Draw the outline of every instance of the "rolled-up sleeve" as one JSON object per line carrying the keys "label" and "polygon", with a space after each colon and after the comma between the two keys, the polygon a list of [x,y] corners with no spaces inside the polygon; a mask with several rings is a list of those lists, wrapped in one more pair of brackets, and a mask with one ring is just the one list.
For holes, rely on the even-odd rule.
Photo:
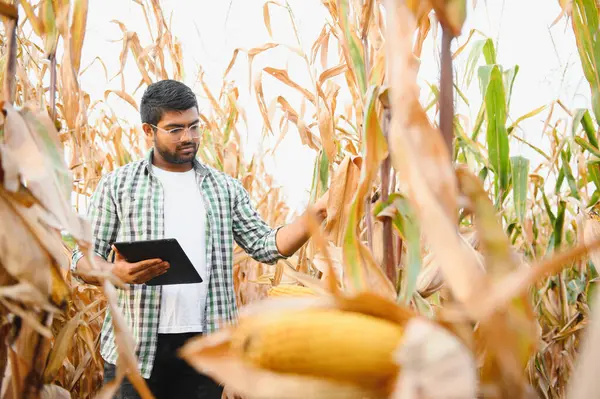
{"label": "rolled-up sleeve", "polygon": [[268,225],[252,205],[248,193],[238,180],[234,180],[234,199],[232,219],[234,239],[239,246],[251,257],[256,261],[267,264],[275,264],[278,260],[288,258],[280,253],[276,244],[276,237],[277,233],[282,226],[273,228]]}

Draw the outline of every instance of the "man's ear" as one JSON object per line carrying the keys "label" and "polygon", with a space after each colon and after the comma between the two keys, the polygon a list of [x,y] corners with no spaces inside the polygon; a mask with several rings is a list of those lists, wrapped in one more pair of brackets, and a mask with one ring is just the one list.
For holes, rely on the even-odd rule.
{"label": "man's ear", "polygon": [[154,144],[154,132],[155,134],[154,128],[150,125],[146,123],[142,124],[142,128],[144,132],[144,141],[146,148],[151,148]]}
{"label": "man's ear", "polygon": [[146,123],[145,123],[141,125],[147,139],[151,139],[153,138],[154,130],[152,126]]}
{"label": "man's ear", "polygon": [[153,127],[148,124],[144,124],[142,125],[142,129],[144,132],[144,142],[146,146],[146,148],[149,148],[153,146],[154,140],[154,131]]}

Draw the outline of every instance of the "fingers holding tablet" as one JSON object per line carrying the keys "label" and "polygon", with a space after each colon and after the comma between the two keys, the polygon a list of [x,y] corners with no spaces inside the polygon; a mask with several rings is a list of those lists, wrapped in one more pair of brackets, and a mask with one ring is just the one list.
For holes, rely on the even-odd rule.
{"label": "fingers holding tablet", "polygon": [[145,284],[149,286],[200,283],[204,281],[181,246],[175,238],[160,238],[158,239],[127,241],[118,241],[112,246],[115,253],[115,260],[114,273],[126,283],[137,284]]}
{"label": "fingers holding tablet", "polygon": [[158,258],[143,260],[136,262],[128,262],[113,245],[115,252],[115,260],[113,268],[113,273],[125,283],[132,284],[142,284],[154,278],[165,273],[170,268],[170,263]]}

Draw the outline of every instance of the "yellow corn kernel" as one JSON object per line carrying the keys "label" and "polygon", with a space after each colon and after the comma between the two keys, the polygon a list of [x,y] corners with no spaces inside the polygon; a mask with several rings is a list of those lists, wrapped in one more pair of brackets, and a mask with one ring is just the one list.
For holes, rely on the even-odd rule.
{"label": "yellow corn kernel", "polygon": [[241,321],[232,336],[231,348],[248,361],[259,367],[277,372],[316,376],[342,381],[348,381],[365,386],[381,386],[398,372],[398,366],[393,362],[392,353],[398,345],[403,333],[402,327],[389,321],[363,314],[332,309],[309,309],[282,313],[260,315]]}

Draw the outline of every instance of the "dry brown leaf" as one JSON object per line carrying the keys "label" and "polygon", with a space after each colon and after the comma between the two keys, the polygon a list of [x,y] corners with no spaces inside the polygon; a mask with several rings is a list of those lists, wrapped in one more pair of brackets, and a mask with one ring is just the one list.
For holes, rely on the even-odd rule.
{"label": "dry brown leaf", "polygon": [[319,130],[322,144],[330,164],[332,162],[333,162],[338,151],[337,150],[335,141],[334,126],[333,119],[330,110],[326,106],[322,106],[319,111],[318,117],[319,123]]}
{"label": "dry brown leaf", "polygon": [[[294,270],[291,266],[287,265],[289,267],[282,268],[282,282],[286,282],[287,278],[288,279],[293,282],[298,282],[314,291],[316,293],[323,296],[331,295],[327,288],[327,282],[324,278],[320,279],[314,278],[307,274]],[[322,264],[320,265],[323,269],[327,270],[326,260],[321,257]],[[335,270],[335,259],[334,262],[333,260]],[[286,278],[284,281],[284,277]]]}
{"label": "dry brown leaf", "polygon": [[39,307],[48,312],[59,313],[60,310],[48,302],[47,298],[42,295],[40,291],[36,289],[33,285],[27,282],[22,282],[12,285],[0,285],[0,297],[8,298],[13,301],[18,302],[30,307]]}
{"label": "dry brown leaf", "polygon": [[81,57],[86,28],[88,9],[88,0],[75,0],[73,11],[73,20],[70,32],[70,43],[71,59],[74,71],[78,75],[80,67]]}
{"label": "dry brown leaf", "polygon": [[[41,247],[33,233],[27,228],[23,221],[17,214],[4,195],[0,195],[0,219],[3,227],[0,231],[0,262],[4,267],[8,273],[21,282],[25,282],[29,283],[45,297],[49,297],[51,292],[51,282],[50,265],[51,259],[44,249]],[[0,186],[0,193],[4,191]],[[28,248],[24,252],[23,248]]]}
{"label": "dry brown leaf", "polygon": [[[319,76],[318,82],[319,86],[322,86],[324,82],[328,79],[332,78],[346,72],[348,68],[346,64],[341,64],[334,67],[332,67],[322,72]],[[332,107],[332,109],[336,109],[334,108]]]}
{"label": "dry brown leaf", "polygon": [[69,391],[59,386],[55,385],[44,385],[41,394],[41,399],[71,399],[72,397]]}
{"label": "dry brown leaf", "polygon": [[[321,30],[317,38],[313,43],[311,47],[311,53],[310,62],[313,63],[315,62],[317,54],[323,43],[323,41],[328,41],[328,34],[327,25],[324,25],[321,29]],[[326,62],[322,69],[326,69]]]}
{"label": "dry brown leaf", "polygon": [[220,118],[226,119],[226,116],[221,107],[213,95],[209,88],[204,79],[204,72],[201,68],[198,74],[198,78],[202,86],[204,91],[208,98],[213,109],[217,114]]}
{"label": "dry brown leaf", "polygon": [[347,155],[337,168],[332,178],[329,190],[329,195],[327,207],[327,220],[324,232],[327,238],[337,245],[342,245],[344,230],[347,224],[350,208],[353,198],[358,186],[362,158],[358,157],[352,158]]}
{"label": "dry brown leaf", "polygon": [[307,128],[301,117],[292,107],[282,96],[278,96],[277,101],[281,106],[285,112],[284,116],[290,121],[296,125],[301,139],[302,143],[310,148],[314,149],[318,151],[319,147],[314,143],[313,136],[312,132]]}
{"label": "dry brown leaf", "polygon": [[461,35],[462,28],[466,18],[466,0],[430,0],[431,3],[435,11],[437,19],[439,20],[444,29],[447,29],[453,37],[457,37]]}
{"label": "dry brown leaf", "polygon": [[267,68],[262,69],[269,74],[282,82],[287,85],[297,90],[301,93],[310,101],[315,105],[315,97],[312,93],[291,80],[289,76],[287,71],[270,67],[265,67]]}
{"label": "dry brown leaf", "polygon": [[224,171],[231,176],[236,177],[238,174],[238,166],[239,168],[238,160],[239,162],[238,146],[235,141],[230,141],[224,151]]}
{"label": "dry brown leaf", "polygon": [[40,37],[44,35],[45,31],[45,27],[41,20],[39,16],[36,16],[32,6],[26,1],[19,4],[23,7],[27,19],[30,23],[32,28],[36,35],[40,36]]}
{"label": "dry brown leaf", "polygon": [[[383,297],[392,300],[397,298],[396,288],[384,272],[381,264],[377,262],[374,255],[362,242],[359,246],[359,252],[364,263],[365,267],[365,276],[367,285],[370,291],[374,292]],[[349,276],[345,275],[345,286],[350,287],[350,280]]]}
{"label": "dry brown leaf", "polygon": [[376,1],[372,0],[368,0],[364,2],[361,14],[360,23],[360,27],[361,33],[360,38],[363,39],[367,37],[371,23],[373,14],[373,10],[376,3]]}
{"label": "dry brown leaf", "polygon": [[249,81],[250,85],[252,81],[252,66],[254,57],[259,54],[263,52],[276,47],[280,45],[277,43],[267,43],[262,46],[246,50],[242,48],[235,48],[231,60],[223,75],[224,79],[227,76],[234,64],[238,54],[240,51],[247,53],[248,59]]}
{"label": "dry brown leaf", "polygon": [[4,103],[4,108],[6,115],[4,127],[5,133],[4,141],[6,146],[10,153],[7,159],[13,159],[17,163],[19,174],[29,181],[42,181],[47,174],[46,171],[45,157],[40,154],[32,135],[23,117],[11,105]]}
{"label": "dry brown leaf", "polygon": [[22,319],[23,322],[40,335],[48,339],[52,338],[52,332],[37,319],[38,315],[29,310],[23,308],[1,297],[0,298],[0,303],[8,309],[9,313],[12,313]]}
{"label": "dry brown leaf", "polygon": [[71,347],[74,343],[74,337],[82,316],[81,312],[77,314],[67,322],[56,337],[54,345],[50,353],[43,377],[47,383],[54,381]]}
{"label": "dry brown leaf", "polygon": [[269,115],[267,107],[265,103],[264,96],[262,88],[262,74],[263,73],[259,72],[254,80],[254,87],[257,101],[260,112],[266,127],[269,132],[274,133],[270,122]]}
{"label": "dry brown leaf", "polygon": [[414,45],[414,49],[413,51],[416,57],[420,58],[424,42],[430,30],[431,26],[429,17],[426,14],[420,21],[418,31],[418,35]]}
{"label": "dry brown leaf", "polygon": [[108,95],[112,93],[116,95],[122,99],[127,102],[139,112],[139,108],[135,100],[131,95],[124,91],[118,90],[106,90],[104,94],[104,98],[106,102],[108,98]]}

